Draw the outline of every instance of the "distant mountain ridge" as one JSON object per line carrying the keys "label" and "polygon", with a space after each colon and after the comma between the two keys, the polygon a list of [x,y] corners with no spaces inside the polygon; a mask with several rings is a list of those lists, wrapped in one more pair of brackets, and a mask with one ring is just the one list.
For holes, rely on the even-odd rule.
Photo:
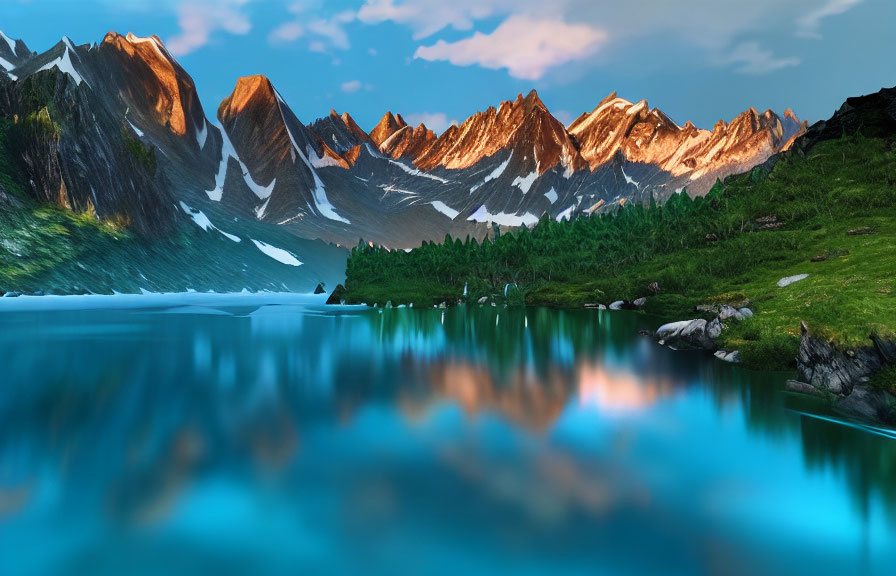
{"label": "distant mountain ridge", "polygon": [[[8,96],[0,102],[0,115],[12,116],[25,95],[25,83],[45,82],[51,120],[60,125],[60,133],[45,152],[61,165],[48,176],[38,161],[29,169],[35,196],[80,210],[92,208],[101,216],[124,215],[141,231],[160,231],[186,216],[177,204],[182,200],[227,215],[275,224],[298,236],[351,245],[363,239],[403,249],[450,234],[484,236],[494,223],[503,226],[532,225],[545,214],[557,220],[607,210],[627,202],[662,201],[686,189],[690,195],[705,194],[719,178],[749,169],[788,147],[806,127],[789,111],[782,116],[752,109],[707,131],[688,123],[681,127],[644,101],[634,104],[611,94],[567,128],[553,116],[535,91],[474,115],[438,136],[424,125],[410,126],[400,114],[387,113],[374,129],[365,133],[348,113],[336,113],[304,125],[265,76],[242,77],[217,111],[217,122],[207,120],[193,80],[156,37],[143,38],[110,32],[99,45],[76,46],[67,38],[43,54],[32,53],[23,42],[0,36],[0,89]],[[135,168],[123,152],[133,148],[133,140],[142,144],[159,169]]]}

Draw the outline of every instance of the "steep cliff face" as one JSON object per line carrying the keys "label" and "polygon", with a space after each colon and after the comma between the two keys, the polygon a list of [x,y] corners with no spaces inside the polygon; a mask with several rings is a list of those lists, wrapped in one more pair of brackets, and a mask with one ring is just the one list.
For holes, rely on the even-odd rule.
{"label": "steep cliff face", "polygon": [[0,31],[0,77],[6,77],[15,80],[18,76],[13,72],[17,68],[23,66],[36,55],[28,49],[27,45],[21,40],[15,40],[10,38]]}
{"label": "steep cliff face", "polygon": [[256,209],[256,217],[280,223],[291,222],[316,216],[346,225],[351,223],[339,214],[329,200],[325,184],[318,174],[318,170],[329,167],[348,169],[349,163],[335,152],[314,133],[303,125],[287,105],[268,79],[262,76],[253,76],[240,79],[231,95],[223,101],[218,111],[218,117],[237,154],[255,181],[264,187],[258,194],[261,203]]}
{"label": "steep cliff face", "polygon": [[870,386],[869,380],[884,367],[896,363],[896,342],[872,335],[867,346],[855,349],[841,350],[827,342],[812,336],[803,323],[800,349],[797,359],[797,380],[789,383],[789,389],[797,392],[819,394],[831,397],[836,407],[851,416],[874,422],[896,422],[896,397],[883,390]]}
{"label": "steep cliff face", "polygon": [[97,88],[110,100],[110,105],[119,109],[127,124],[141,140],[165,152],[160,161],[169,178],[195,191],[213,189],[222,141],[219,131],[208,123],[192,77],[176,62],[158,37],[141,38],[129,33],[125,37],[111,31],[90,55],[93,67],[101,71],[102,86]]}
{"label": "steep cliff face", "polygon": [[174,198],[168,181],[159,169],[156,152],[145,146],[122,125],[119,117],[109,111],[90,89],[78,84],[69,74],[55,69],[49,69],[31,75],[20,81],[0,86],[0,115],[12,120],[6,126],[7,149],[15,150],[16,154],[11,160],[20,172],[26,193],[38,200],[55,203],[78,212],[94,212],[101,218],[127,222],[139,231],[151,235],[160,234],[170,229],[175,221]]}

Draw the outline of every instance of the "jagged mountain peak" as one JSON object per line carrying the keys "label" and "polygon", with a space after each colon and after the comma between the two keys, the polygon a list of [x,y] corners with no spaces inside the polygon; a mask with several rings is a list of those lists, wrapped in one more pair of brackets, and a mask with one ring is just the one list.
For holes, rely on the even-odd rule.
{"label": "jagged mountain peak", "polygon": [[239,78],[232,93],[222,102],[219,108],[219,117],[225,110],[225,115],[229,117],[238,114],[248,107],[250,103],[255,102],[266,103],[273,107],[277,102],[277,93],[270,79],[263,75],[252,75]]}
{"label": "jagged mountain peak", "polygon": [[109,70],[114,62],[116,70],[112,77],[120,79],[118,89],[130,112],[136,112],[145,128],[151,125],[163,126],[176,136],[194,136],[200,149],[204,146],[208,131],[206,119],[193,79],[171,54],[158,36],[140,37],[129,31],[125,36],[111,30],[104,38],[97,50],[106,60],[102,67]]}
{"label": "jagged mountain peak", "polygon": [[371,131],[370,136],[374,143],[379,147],[392,136],[401,129],[407,126],[407,124],[399,113],[396,117],[390,110],[383,117],[374,129]]}
{"label": "jagged mountain peak", "polygon": [[436,142],[437,138],[434,132],[421,123],[418,127],[405,126],[400,129],[380,145],[380,150],[384,153],[394,158],[404,158],[413,160],[423,154]]}
{"label": "jagged mountain peak", "polygon": [[316,136],[336,153],[340,155],[349,165],[354,164],[358,156],[357,148],[363,145],[375,145],[368,134],[364,132],[347,112],[340,115],[337,111],[331,110],[329,115],[312,123],[308,127]]}
{"label": "jagged mountain peak", "polygon": [[4,72],[11,78],[17,77],[11,72],[15,69],[25,64],[37,54],[32,53],[25,43],[19,39],[12,39],[0,30],[0,75]]}
{"label": "jagged mountain peak", "polygon": [[468,168],[500,151],[510,149],[515,150],[520,169],[541,174],[558,165],[563,165],[567,171],[578,169],[584,164],[564,126],[552,116],[534,89],[526,96],[519,94],[515,101],[503,101],[497,109],[491,107],[468,118],[457,128],[446,130],[436,142],[414,160],[415,166],[428,171],[439,166],[456,170]]}

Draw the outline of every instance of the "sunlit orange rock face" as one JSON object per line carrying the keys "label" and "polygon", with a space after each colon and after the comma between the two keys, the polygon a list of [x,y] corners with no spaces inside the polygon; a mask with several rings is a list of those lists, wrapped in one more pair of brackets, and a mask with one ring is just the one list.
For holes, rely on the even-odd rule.
{"label": "sunlit orange rock face", "polygon": [[412,159],[418,157],[424,153],[436,142],[437,138],[434,132],[428,129],[423,123],[417,127],[405,126],[393,134],[380,145],[380,150],[384,153],[394,158],[407,158]]}
{"label": "sunlit orange rock face", "polygon": [[459,126],[452,126],[430,147],[414,160],[415,166],[426,171],[440,166],[450,169],[462,169],[470,167],[502,150],[512,149],[515,156],[527,157],[540,174],[556,166],[561,165],[571,171],[579,170],[587,166],[564,126],[550,114],[534,89],[524,98],[521,94],[514,102],[504,101],[497,110],[492,107],[471,117]]}
{"label": "sunlit orange rock face", "polygon": [[[690,175],[693,181],[720,171],[730,173],[747,170],[764,161],[777,152],[788,149],[794,140],[806,128],[789,109],[783,119],[770,110],[763,113],[751,108],[729,122],[719,121],[711,131],[698,129],[690,121],[680,127],[656,107],[651,109],[645,99],[635,104],[616,96],[615,92],[600,102],[594,110],[579,117],[569,128],[569,132],[575,140],[582,155],[592,170],[610,162],[617,153],[621,153],[628,161],[655,165],[674,176]],[[704,194],[707,190],[701,188],[690,191]]]}
{"label": "sunlit orange rock face", "polygon": [[400,114],[396,117],[391,112],[387,112],[375,128],[370,132],[370,137],[377,146],[381,146],[384,142],[400,130],[408,126]]}
{"label": "sunlit orange rock face", "polygon": [[129,33],[126,37],[110,31],[102,42],[100,50],[116,60],[124,81],[121,88],[127,101],[135,103],[136,110],[153,110],[158,125],[167,126],[174,134],[182,136],[204,128],[205,117],[192,79],[168,53],[161,41],[156,37],[141,38]]}
{"label": "sunlit orange rock face", "polygon": [[275,176],[276,166],[285,163],[291,156],[292,145],[279,104],[276,93],[269,79],[260,75],[239,78],[233,92],[221,104],[218,111],[218,117],[225,130],[230,136],[234,146],[242,159],[253,169],[253,176],[263,175],[261,181],[268,182]]}
{"label": "sunlit orange rock face", "polygon": [[298,160],[300,153],[308,157],[313,154],[330,160],[333,165],[348,169],[349,163],[329,148],[314,134],[307,130],[284,103],[268,78],[261,75],[239,78],[233,92],[221,104],[218,111],[218,117],[242,160],[249,166],[253,175],[263,182],[269,182],[277,176],[282,166],[302,166],[303,162]]}

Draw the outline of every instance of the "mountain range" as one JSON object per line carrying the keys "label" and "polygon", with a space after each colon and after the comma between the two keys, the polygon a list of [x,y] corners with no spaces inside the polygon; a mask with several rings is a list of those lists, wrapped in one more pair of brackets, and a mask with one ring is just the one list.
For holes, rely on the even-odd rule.
{"label": "mountain range", "polygon": [[181,226],[199,224],[205,233],[227,223],[233,229],[264,224],[292,237],[352,246],[363,240],[404,249],[446,236],[484,236],[496,225],[508,227],[532,225],[545,215],[556,220],[609,211],[628,202],[661,202],[678,193],[705,195],[718,179],[750,169],[790,146],[807,127],[789,110],[782,115],[749,109],[729,122],[720,121],[710,130],[679,124],[645,101],[633,103],[611,94],[567,127],[553,116],[535,91],[479,113],[438,135],[424,125],[410,126],[401,115],[389,112],[367,133],[346,113],[332,113],[305,125],[265,76],[241,77],[211,120],[203,107],[193,79],[158,38],[110,33],[99,44],[75,45],[68,37],[41,55],[0,33],[0,117],[17,127],[12,162],[27,196],[78,212],[92,211],[101,219],[121,219],[145,237],[163,237]]}

